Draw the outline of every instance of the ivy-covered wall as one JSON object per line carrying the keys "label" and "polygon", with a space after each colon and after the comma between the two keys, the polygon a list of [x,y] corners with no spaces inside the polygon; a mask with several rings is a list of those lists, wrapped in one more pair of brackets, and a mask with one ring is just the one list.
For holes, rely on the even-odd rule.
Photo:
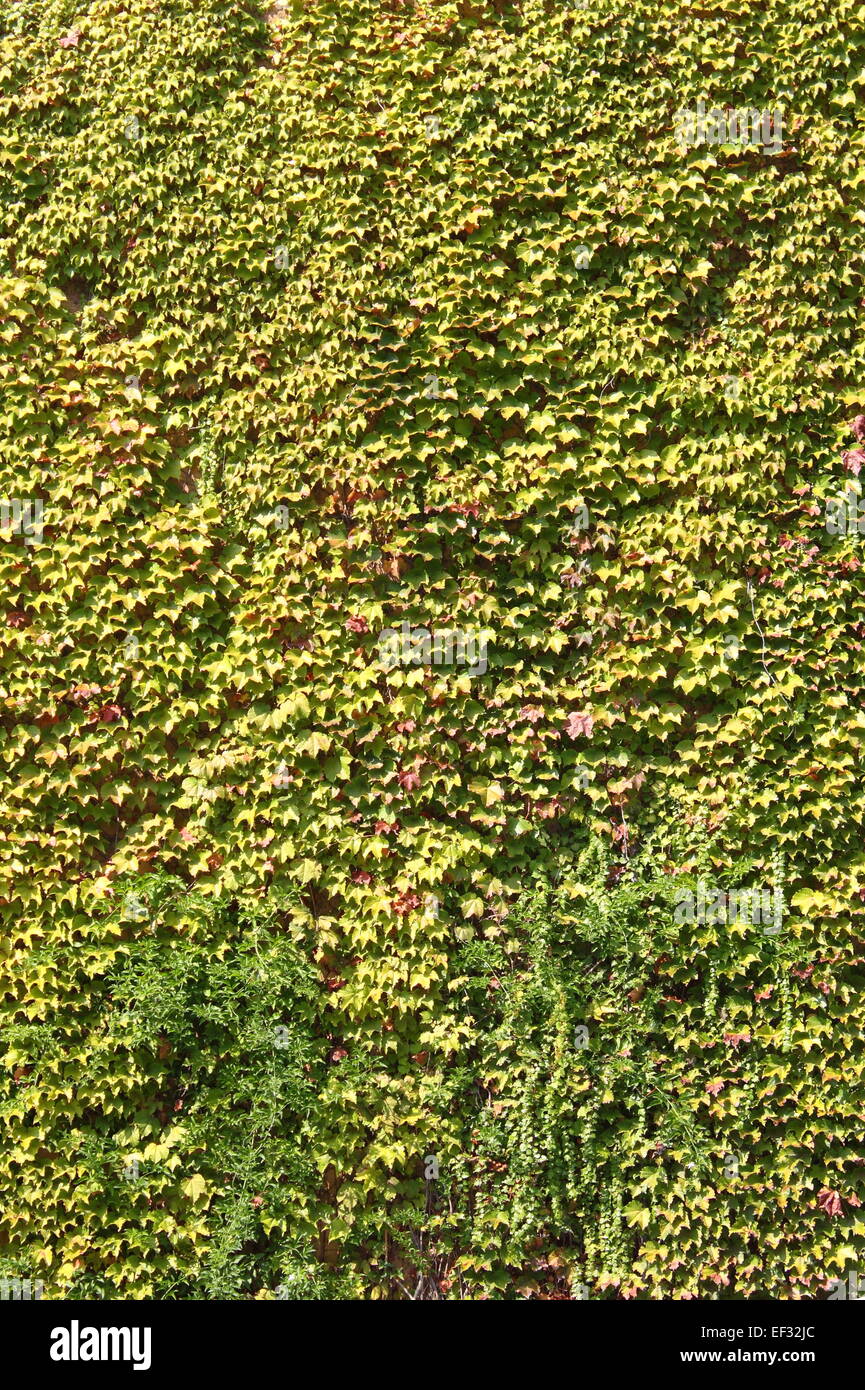
{"label": "ivy-covered wall", "polygon": [[[356,0],[9,0],[0,20],[0,624],[3,1126],[0,1275],[43,1280],[48,1297],[803,1297],[844,1276],[861,1245],[863,872],[861,535],[857,525],[865,402],[862,306],[865,7],[846,0],[705,8],[667,3]],[[784,905],[770,920],[726,910],[740,886]]]}

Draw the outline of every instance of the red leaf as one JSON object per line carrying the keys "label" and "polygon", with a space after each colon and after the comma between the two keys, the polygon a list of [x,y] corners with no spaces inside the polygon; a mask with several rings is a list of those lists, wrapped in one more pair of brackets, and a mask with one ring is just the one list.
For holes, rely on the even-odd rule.
{"label": "red leaf", "polygon": [[520,717],[527,720],[534,725],[538,723],[543,717],[543,711],[541,708],[527,705],[522,707],[520,711]]}
{"label": "red leaf", "polygon": [[416,893],[409,891],[398,896],[398,898],[392,901],[391,905],[396,913],[401,916],[406,916],[409,912],[414,910],[421,905],[421,899]]}
{"label": "red leaf", "polygon": [[820,1192],[818,1199],[819,1206],[829,1215],[834,1217],[843,1214],[843,1206],[839,1195],[837,1191],[827,1189]]}
{"label": "red leaf", "polygon": [[591,736],[594,723],[593,716],[589,713],[571,712],[565,726],[565,732],[572,737],[583,736]]}
{"label": "red leaf", "polygon": [[85,702],[101,691],[101,687],[97,685],[80,684],[73,687],[69,693],[69,698],[75,702]]}

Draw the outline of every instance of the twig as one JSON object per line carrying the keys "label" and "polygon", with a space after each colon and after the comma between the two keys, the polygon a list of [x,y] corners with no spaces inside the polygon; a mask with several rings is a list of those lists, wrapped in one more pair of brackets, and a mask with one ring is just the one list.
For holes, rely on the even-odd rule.
{"label": "twig", "polygon": [[[757,617],[754,603],[753,588],[750,578],[746,582],[754,624],[761,640],[761,664],[770,684],[777,684],[766,663],[767,648],[764,634]],[[783,693],[779,691],[785,704],[789,704]]]}

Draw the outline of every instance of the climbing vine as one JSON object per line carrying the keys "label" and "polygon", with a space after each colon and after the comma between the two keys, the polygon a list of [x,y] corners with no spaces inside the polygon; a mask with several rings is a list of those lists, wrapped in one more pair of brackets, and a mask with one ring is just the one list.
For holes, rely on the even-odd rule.
{"label": "climbing vine", "polygon": [[[0,916],[0,1048],[3,1052],[0,1277],[42,1279],[52,1296],[194,1298],[741,1297],[816,1293],[859,1252],[863,896],[861,469],[865,458],[863,7],[854,0],[697,8],[655,0],[6,0],[0,15]],[[759,141],[732,135],[741,110],[767,120]],[[712,112],[712,139],[694,139],[697,108]],[[395,662],[382,660],[386,632],[404,643]]]}

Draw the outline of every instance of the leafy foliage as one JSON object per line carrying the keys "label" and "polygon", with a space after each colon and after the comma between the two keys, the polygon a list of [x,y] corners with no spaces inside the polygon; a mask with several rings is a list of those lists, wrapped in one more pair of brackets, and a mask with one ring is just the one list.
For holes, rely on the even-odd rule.
{"label": "leafy foliage", "polygon": [[799,943],[748,924],[678,923],[673,905],[697,879],[657,864],[634,865],[611,891],[605,887],[604,866],[583,863],[577,878],[523,899],[506,921],[505,960],[475,1010],[488,1103],[478,1129],[477,1170],[489,1208],[480,1224],[506,1220],[505,1263],[524,1271],[516,1286],[535,1293],[554,1277],[591,1295],[613,1288],[625,1297],[709,1297],[713,1286],[726,1297],[809,1297],[857,1257],[865,1230],[856,1213],[863,1196],[857,1148],[858,1083],[848,1080],[853,1020],[847,1009],[861,987],[862,964],[833,973],[829,990],[798,962]]}
{"label": "leafy foliage", "polygon": [[[731,1256],[735,1295],[815,1287],[856,1245],[850,1146],[862,1060],[852,1008],[863,961],[862,731],[859,533],[826,531],[825,505],[861,468],[848,420],[863,408],[862,6],[696,9],[660,4],[366,0],[10,0],[0,18],[0,496],[44,503],[44,539],[2,533],[2,1040],[8,1064],[2,1267],[44,1276],[51,1289],[176,1297],[481,1295],[573,1286],[650,1296],[704,1293]],[[782,937],[742,953],[737,935],[671,922],[670,882],[693,870],[727,885],[771,882],[783,855],[787,909]],[[401,624],[487,633],[488,670],[380,665],[378,634]],[[678,144],[675,115],[701,99],[718,107],[784,110],[780,148]],[[720,1143],[740,1154],[740,1186],[717,1175]],[[720,1007],[748,1043],[726,1044],[713,1022]],[[590,1029],[590,1048],[573,1048],[575,1019]],[[435,1154],[444,1188],[421,1176]],[[580,884],[570,915],[557,893]]]}

